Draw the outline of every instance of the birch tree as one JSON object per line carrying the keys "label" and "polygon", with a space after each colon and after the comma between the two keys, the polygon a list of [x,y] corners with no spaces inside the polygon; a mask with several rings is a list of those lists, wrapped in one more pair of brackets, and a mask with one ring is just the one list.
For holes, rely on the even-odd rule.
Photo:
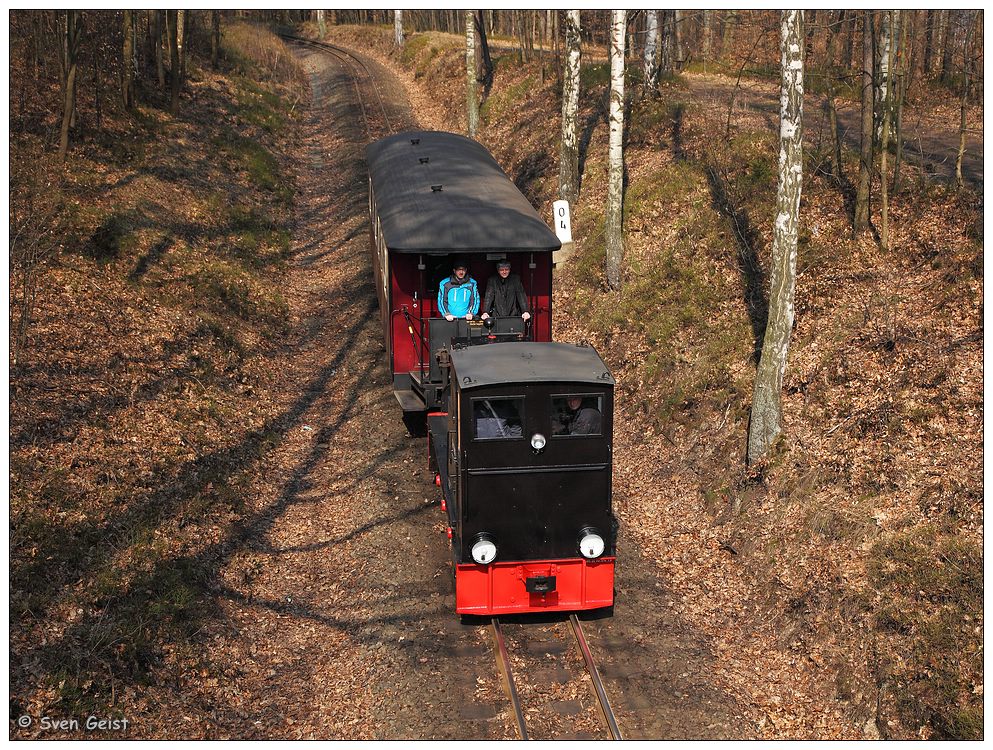
{"label": "birch tree", "polygon": [[605,220],[606,250],[606,273],[609,286],[616,291],[621,288],[621,265],[623,250],[622,219],[623,181],[623,150],[624,74],[626,11],[615,9],[612,13],[610,56],[609,157],[609,172],[608,201]]}
{"label": "birch tree", "polygon": [[757,461],[767,454],[782,429],[782,387],[794,315],[799,208],[802,186],[803,35],[803,10],[784,10],[781,15],[781,103],[779,178],[773,236],[769,315],[755,382],[749,430],[747,456],[750,463]]}
{"label": "birch tree", "polygon": [[861,133],[860,165],[854,216],[854,230],[856,234],[867,228],[869,221],[869,207],[870,185],[873,157],[873,52],[872,11],[862,11],[863,29],[863,55]]}
{"label": "birch tree", "polygon": [[644,52],[644,91],[657,91],[658,83],[658,68],[657,64],[658,46],[658,10],[646,10],[646,34]]}
{"label": "birch tree", "polygon": [[559,182],[559,198],[575,204],[578,199],[580,178],[578,165],[579,155],[577,129],[581,57],[580,28],[580,10],[567,10],[565,18],[566,54],[563,82]]}
{"label": "birch tree", "polygon": [[394,10],[394,42],[397,49],[403,49],[403,31],[402,10]]}
{"label": "birch tree", "polygon": [[177,10],[177,45],[179,64],[178,68],[180,85],[181,87],[185,79],[187,51],[185,48],[186,31],[188,15],[187,11],[183,10]]}
{"label": "birch tree", "polygon": [[[886,80],[882,84],[884,96],[880,103],[882,110],[882,116],[879,130],[880,138],[880,169],[881,221],[880,244],[883,249],[889,249],[888,177],[887,162],[891,113],[892,81],[890,80],[893,63],[894,46],[887,44],[887,56],[885,67],[881,66],[881,78],[884,71]],[[893,25],[897,20],[896,15],[899,11],[883,11],[882,26],[892,32]]]}
{"label": "birch tree", "polygon": [[893,42],[893,17],[891,11],[883,11],[880,20],[879,41],[877,46],[878,56],[876,67],[878,74],[876,78],[876,120],[875,143],[881,143],[883,138],[884,108],[888,106],[890,83],[890,65]]}
{"label": "birch tree", "polygon": [[962,172],[962,166],[964,155],[967,126],[967,107],[969,87],[969,72],[968,57],[975,23],[975,19],[979,14],[975,11],[966,11],[967,19],[967,29],[965,42],[963,48],[963,83],[960,110],[959,143],[956,161],[956,183],[957,189],[964,188],[964,183]]}
{"label": "birch tree", "polygon": [[466,74],[468,137],[475,138],[479,123],[479,108],[477,90],[476,59],[475,50],[475,31],[474,12],[466,9],[465,14],[466,44]]}
{"label": "birch tree", "polygon": [[908,28],[911,19],[909,11],[900,26],[900,40],[898,46],[900,52],[899,61],[896,66],[897,81],[895,94],[896,100],[894,111],[894,130],[895,146],[893,189],[894,194],[899,192],[903,142],[903,107],[909,82],[909,69],[911,48],[908,42]]}

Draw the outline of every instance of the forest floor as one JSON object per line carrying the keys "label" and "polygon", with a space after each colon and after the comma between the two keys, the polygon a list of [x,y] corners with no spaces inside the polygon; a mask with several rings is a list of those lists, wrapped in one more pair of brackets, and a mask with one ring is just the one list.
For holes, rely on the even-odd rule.
{"label": "forest floor", "polygon": [[[909,102],[904,107],[903,157],[923,167],[921,178],[954,182],[959,140],[960,109],[958,103],[948,95],[940,97],[937,103]],[[681,76],[693,98],[706,104],[715,117],[726,121],[730,110],[732,127],[737,130],[752,127],[760,120],[770,132],[779,132],[779,82],[748,78],[738,81],[726,75],[695,71]],[[962,166],[963,180],[982,193],[984,178],[984,140],[982,108],[968,107],[965,149]],[[824,96],[807,94],[804,105],[805,125],[805,142],[816,149],[831,140]],[[858,149],[860,141],[860,103],[839,97],[836,102],[840,135],[847,148]]]}

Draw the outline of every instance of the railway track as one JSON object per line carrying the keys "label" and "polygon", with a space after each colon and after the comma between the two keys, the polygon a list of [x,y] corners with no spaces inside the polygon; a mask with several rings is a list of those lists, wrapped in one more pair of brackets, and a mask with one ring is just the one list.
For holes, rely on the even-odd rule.
{"label": "railway track", "polygon": [[[326,42],[321,42],[284,33],[279,36],[285,40],[301,46],[316,49],[337,58],[351,77],[355,92],[355,97],[360,109],[368,138],[371,141],[397,132],[394,122],[391,120],[382,91],[375,77],[363,60],[346,49]],[[367,106],[366,97],[362,95],[364,90],[373,92],[375,101],[372,105]],[[381,122],[376,120],[381,117]]]}
{"label": "railway track", "polygon": [[[596,665],[577,616],[573,614],[569,619],[569,627],[573,640],[585,667],[585,674],[592,686],[602,726],[609,735],[610,739],[619,740],[623,738],[606,693]],[[525,740],[529,739],[526,714],[515,679],[503,626],[498,618],[493,618],[491,622],[497,666],[503,683],[504,690],[511,704],[518,733],[521,739]],[[558,628],[552,627],[550,632],[554,632]],[[537,645],[541,647],[540,641]]]}

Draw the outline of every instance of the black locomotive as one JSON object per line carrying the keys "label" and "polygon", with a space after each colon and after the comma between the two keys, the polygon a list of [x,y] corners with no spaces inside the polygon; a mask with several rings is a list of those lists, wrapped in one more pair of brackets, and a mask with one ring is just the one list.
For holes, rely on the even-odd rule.
{"label": "black locomotive", "polygon": [[[442,492],[455,570],[457,611],[468,615],[591,609],[612,606],[616,532],[611,507],[613,378],[593,347],[551,342],[551,258],[560,243],[482,145],[457,134],[423,131],[398,134],[368,146],[372,254],[386,344],[392,367],[395,393],[404,413],[426,415],[430,463]],[[446,319],[438,308],[438,288],[458,257],[474,278],[487,279],[497,262],[509,260],[521,276],[532,318]]]}

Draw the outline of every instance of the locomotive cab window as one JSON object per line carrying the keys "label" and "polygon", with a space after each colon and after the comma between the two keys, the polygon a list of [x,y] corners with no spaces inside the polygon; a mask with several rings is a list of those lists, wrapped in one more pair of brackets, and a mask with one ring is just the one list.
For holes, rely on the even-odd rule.
{"label": "locomotive cab window", "polygon": [[523,435],[524,397],[493,397],[491,398],[476,398],[472,400],[473,410],[474,436],[476,440],[494,440],[521,439]]}
{"label": "locomotive cab window", "polygon": [[602,417],[603,413],[602,396],[598,394],[564,394],[552,396],[552,437],[581,436],[597,436],[602,434]]}

